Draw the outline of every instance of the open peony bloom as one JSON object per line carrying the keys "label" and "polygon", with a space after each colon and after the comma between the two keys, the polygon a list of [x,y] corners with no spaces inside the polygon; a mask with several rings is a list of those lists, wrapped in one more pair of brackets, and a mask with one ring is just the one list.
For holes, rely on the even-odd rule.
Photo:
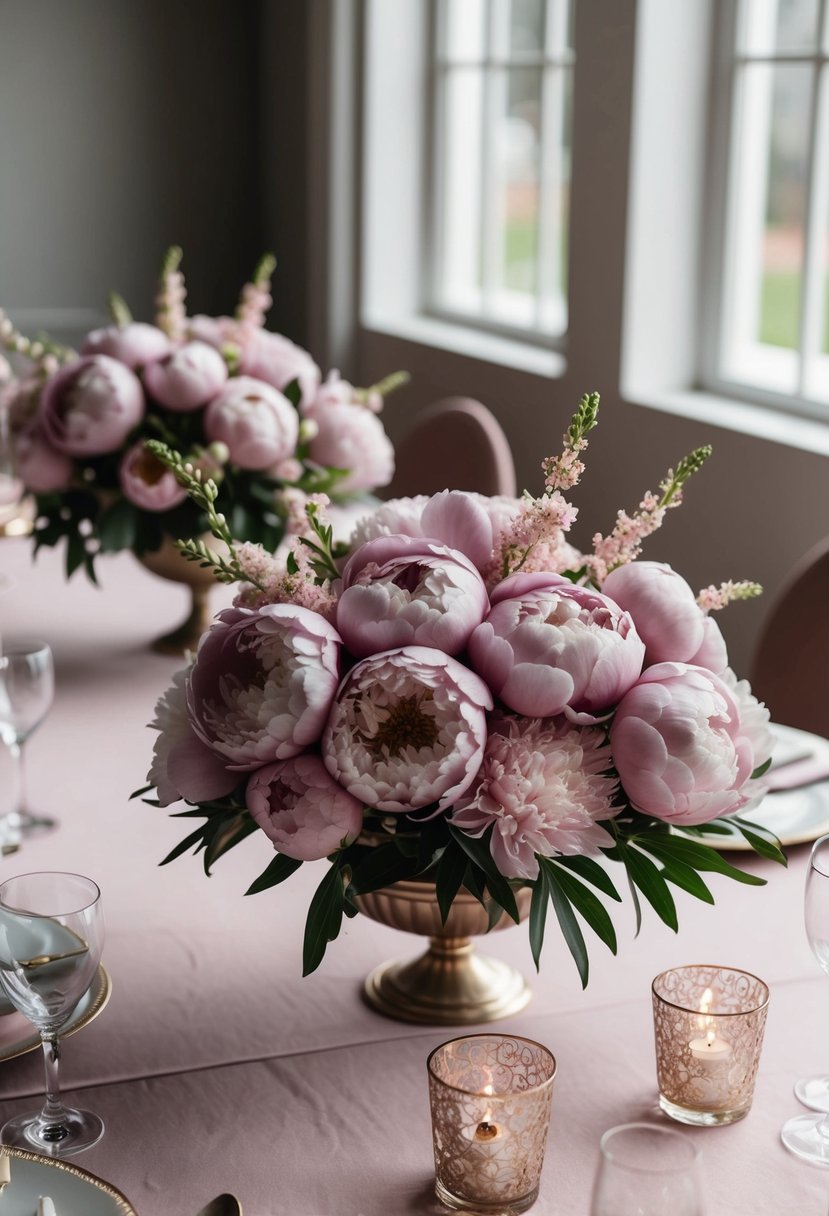
{"label": "open peony bloom", "polygon": [[320,370],[309,353],[282,335],[249,326],[240,347],[239,371],[244,375],[256,378],[283,392],[291,382],[297,379],[301,394],[301,403],[305,408],[315,398],[320,382]]}
{"label": "open peony bloom", "polygon": [[386,485],[391,480],[394,470],[394,449],[378,417],[369,410],[357,405],[324,404],[316,408],[312,416],[320,429],[310,443],[310,456],[317,463],[335,468],[350,470],[348,475],[336,483],[337,492],[356,492]]}
{"label": "open peony bloom", "polygon": [[206,408],[204,421],[205,431],[210,441],[222,441],[229,448],[231,462],[247,469],[264,470],[293,454],[297,442],[299,425],[296,411],[286,397],[270,385],[248,376],[240,376],[230,380]]}
{"label": "open peony bloom", "polygon": [[728,666],[728,655],[725,640],[717,622],[712,616],[704,615],[703,624],[703,638],[699,648],[689,661],[692,665],[704,667],[719,675],[723,674]]}
{"label": "open peony bloom", "polygon": [[451,821],[469,834],[479,836],[492,824],[491,853],[500,873],[511,878],[536,879],[539,869],[536,854],[546,857],[591,853],[613,844],[613,838],[596,822],[614,816],[613,798],[619,782],[604,774],[612,764],[610,749],[606,744],[603,729],[573,726],[564,719],[553,721],[506,716],[492,723],[479,778],[467,797],[457,805]]}
{"label": "open peony bloom", "polygon": [[468,649],[473,666],[507,707],[528,717],[553,717],[563,712],[583,722],[612,707],[636,681],[642,669],[644,646],[629,615],[603,594],[575,585],[555,574],[518,574],[498,583],[491,595],[492,608],[486,620],[473,632]]}
{"label": "open peony bloom", "polygon": [[125,498],[139,508],[160,513],[169,510],[183,502],[187,496],[186,490],[179,486],[174,474],[151,452],[146,449],[144,440],[140,440],[124,453],[119,469],[119,480]]}
{"label": "open peony bloom", "polygon": [[73,466],[71,458],[53,447],[34,429],[25,431],[18,435],[15,441],[15,462],[17,471],[27,489],[39,494],[59,491],[68,487],[72,477]]}
{"label": "open peony bloom", "polygon": [[354,667],[339,688],[322,739],[324,765],[335,779],[365,805],[381,811],[406,812],[437,804],[440,810],[450,805],[468,789],[480,766],[487,735],[486,710],[492,707],[491,695],[482,680],[456,660],[435,649],[411,646],[366,658]]}
{"label": "open peony bloom", "polygon": [[141,322],[132,322],[124,326],[113,325],[95,330],[89,333],[82,346],[82,354],[101,354],[109,356],[125,364],[133,370],[143,367],[167,356],[172,348],[170,340],[166,334],[156,326]]}
{"label": "open peony bloom", "polygon": [[619,704],[609,735],[615,764],[630,802],[642,812],[678,825],[698,825],[721,815],[737,812],[748,805],[755,791],[749,777],[770,756],[770,736],[767,729],[768,713],[751,695],[746,684],[740,690],[732,676],[732,685],[706,669],[679,663],[664,663],[648,668]]}
{"label": "open peony bloom", "polygon": [[212,346],[204,342],[193,340],[179,347],[163,358],[145,368],[143,377],[145,386],[154,399],[171,410],[182,412],[192,411],[207,403],[219,392],[228,377],[227,365],[219,352]]}
{"label": "open peony bloom", "polygon": [[200,643],[187,688],[188,706],[195,733],[232,769],[248,770],[298,754],[320,738],[337,685],[340,639],[335,630],[323,617],[301,606],[271,603],[257,609],[233,608],[221,612]]}
{"label": "open peony bloom", "polygon": [[47,382],[42,395],[40,423],[45,438],[58,450],[74,456],[97,455],[117,450],[124,442],[132,428],[142,418],[145,406],[141,384],[133,372],[121,362],[104,355],[94,355],[81,358],[67,365]]}
{"label": "open peony bloom", "polygon": [[381,537],[358,548],[343,570],[343,590],[338,600],[337,627],[348,649],[358,657],[411,644],[435,648],[453,656],[465,647],[474,628],[482,621],[489,605],[484,584],[474,565],[463,554],[430,541],[401,536]]}
{"label": "open peony bloom", "polygon": [[194,802],[221,797],[231,792],[239,782],[239,775],[226,769],[222,762],[193,732],[186,704],[186,682],[189,669],[185,668],[174,674],[172,686],[160,697],[155,709],[155,717],[149,726],[159,732],[153,748],[153,758],[147,780],[156,788],[158,800],[163,807],[183,798]]}
{"label": "open peony bloom", "polygon": [[689,584],[667,564],[640,560],[616,567],[602,583],[602,591],[630,614],[646,647],[646,666],[668,661],[695,662],[706,635],[705,617]]}
{"label": "open peony bloom", "polygon": [[361,803],[332,779],[316,754],[303,754],[294,758],[259,769],[249,777],[246,795],[247,806],[255,821],[282,855],[304,861],[319,860],[353,842],[361,830],[363,814]]}

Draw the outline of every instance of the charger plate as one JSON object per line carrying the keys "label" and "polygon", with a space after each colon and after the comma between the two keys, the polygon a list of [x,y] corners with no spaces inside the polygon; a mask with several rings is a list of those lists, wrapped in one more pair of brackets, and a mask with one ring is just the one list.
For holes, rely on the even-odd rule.
{"label": "charger plate", "polygon": [[9,1155],[11,1180],[0,1193],[0,1211],[3,1216],[34,1216],[37,1210],[39,1197],[48,1196],[52,1199],[58,1216],[138,1216],[137,1211],[117,1188],[71,1163],[13,1147],[3,1146],[1,1151]]}
{"label": "charger plate", "polygon": [[[40,1047],[41,1043],[40,1035],[26,1017],[16,1011],[6,1012],[0,1009],[0,1062],[17,1057]],[[112,988],[111,979],[103,966],[99,965],[93,984],[77,1005],[61,1034],[61,1040],[88,1025],[104,1008],[109,1000]],[[5,1196],[0,1193],[0,1215],[7,1216],[4,1206]]]}

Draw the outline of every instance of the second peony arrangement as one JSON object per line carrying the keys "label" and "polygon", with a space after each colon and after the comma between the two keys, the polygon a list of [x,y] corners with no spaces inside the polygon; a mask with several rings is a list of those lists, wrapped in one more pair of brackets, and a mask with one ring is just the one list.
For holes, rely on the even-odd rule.
{"label": "second peony arrangement", "polygon": [[205,869],[237,842],[259,828],[277,852],[248,893],[280,884],[304,862],[328,858],[331,864],[308,911],[304,973],[315,969],[358,897],[402,879],[432,880],[443,921],[462,887],[482,902],[493,925],[505,912],[518,922],[517,888],[533,888],[528,930],[537,965],[550,902],[585,984],[589,963],[579,916],[611,950],[617,949],[613,923],[596,890],[615,901],[621,898],[602,858],[625,869],[638,920],[642,897],[670,927],[678,928],[672,885],[713,903],[701,872],[715,871],[746,883],[760,883],[699,839],[699,831],[741,834],[758,853],[784,861],[776,841],[743,816],[761,798],[772,742],[766,710],[731,670],[713,609],[760,592],[754,583],[731,583],[696,594],[669,565],[637,560],[643,541],[681,499],[683,486],[709,453],[694,451],[631,515],[621,511],[610,534],[594,536],[591,553],[579,553],[566,539],[577,512],[564,496],[580,479],[588,433],[597,421],[598,395],[584,396],[564,438],[562,455],[544,461],[544,492],[515,501],[459,492],[389,502],[359,524],[346,555],[333,546],[322,499],[308,503],[309,531],[283,565],[258,546],[236,543],[215,505],[217,488],[160,443],[153,450],[193,498],[231,554],[222,560],[194,542],[182,544],[183,555],[212,567],[222,581],[240,583],[234,607],[219,614],[190,665],[160,700],[153,725],[158,732],[149,779],[158,807],[184,800],[201,823],[166,860],[193,848],[204,853]]}

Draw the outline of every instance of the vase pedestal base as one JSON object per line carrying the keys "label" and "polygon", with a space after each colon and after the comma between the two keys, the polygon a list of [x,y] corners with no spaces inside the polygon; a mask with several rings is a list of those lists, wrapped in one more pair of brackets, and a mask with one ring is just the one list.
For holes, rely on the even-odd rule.
{"label": "vase pedestal base", "polygon": [[363,997],[372,1008],[384,1015],[399,1020],[430,1025],[470,1025],[512,1016],[524,1009],[532,997],[531,991],[524,978],[518,971],[500,960],[477,954],[469,938],[433,937],[428,952],[416,959],[386,962],[372,971],[364,982]]}
{"label": "vase pedestal base", "polygon": [[201,636],[210,626],[212,619],[209,590],[201,587],[191,587],[191,609],[186,619],[173,631],[154,640],[151,645],[153,652],[170,655],[182,655],[189,651],[195,653]]}

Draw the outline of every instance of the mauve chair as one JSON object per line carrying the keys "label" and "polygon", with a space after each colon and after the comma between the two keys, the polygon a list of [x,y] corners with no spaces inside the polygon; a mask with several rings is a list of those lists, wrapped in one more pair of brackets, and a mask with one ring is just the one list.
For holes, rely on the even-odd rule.
{"label": "mauve chair", "polygon": [[750,677],[753,693],[768,706],[773,721],[804,729],[829,738],[829,538],[825,538],[809,551],[787,575],[784,586],[772,604],[763,624],[754,655]]}
{"label": "mauve chair", "polygon": [[513,458],[506,435],[492,413],[476,399],[452,397],[437,401],[420,412],[410,430],[396,446],[396,468],[393,480],[383,493],[386,498],[434,493],[446,489],[470,490],[489,495],[516,496],[516,479]]}

